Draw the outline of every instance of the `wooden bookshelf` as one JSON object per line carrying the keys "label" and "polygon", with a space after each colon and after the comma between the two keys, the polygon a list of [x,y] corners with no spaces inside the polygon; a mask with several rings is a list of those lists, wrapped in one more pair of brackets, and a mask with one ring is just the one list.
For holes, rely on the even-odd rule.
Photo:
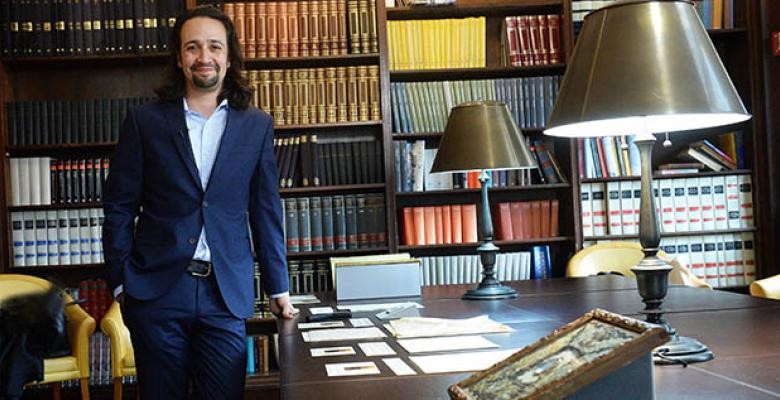
{"label": "wooden bookshelf", "polygon": [[483,68],[447,68],[424,70],[406,70],[390,71],[391,80],[395,82],[457,80],[484,79],[493,79],[517,77],[529,77],[551,75],[563,75],[565,68],[565,64],[554,64],[550,65],[542,65],[515,67],[511,66],[490,66]]}
{"label": "wooden bookshelf", "polygon": [[[556,237],[535,238],[522,240],[497,240],[492,242],[497,246],[501,248],[506,247],[528,246],[550,244],[555,243],[570,243],[574,241],[574,236],[560,236]],[[480,242],[472,242],[470,243],[455,243],[445,244],[423,245],[400,245],[399,248],[400,251],[414,252],[430,250],[463,249],[471,249],[474,255]]]}
{"label": "wooden bookshelf", "polygon": [[[756,227],[749,227],[745,228],[740,228],[716,230],[689,231],[683,232],[660,232],[661,237],[678,237],[699,236],[703,236],[735,233],[756,232],[760,229]],[[590,236],[583,237],[585,241],[616,240],[614,241],[623,240],[636,240],[639,238],[638,234],[627,235],[612,235]]]}
{"label": "wooden bookshelf", "polygon": [[452,5],[433,6],[397,7],[387,8],[387,20],[431,19],[458,18],[484,16],[497,16],[531,14],[544,14],[560,10],[565,0],[527,0],[511,1],[489,0],[484,1],[472,0],[460,0]]}
{"label": "wooden bookshelf", "polygon": [[280,194],[284,197],[288,197],[304,195],[325,195],[332,194],[355,193],[372,193],[384,191],[385,183],[379,183],[377,184],[362,184],[348,185],[326,186],[297,187],[291,188],[284,188],[280,189]]}
{"label": "wooden bookshelf", "polygon": [[[715,176],[738,175],[748,175],[752,174],[752,170],[743,170],[702,171],[698,173],[662,174],[656,171],[653,175],[653,180],[686,178]],[[615,181],[636,181],[640,180],[640,176],[620,176],[616,177],[592,178],[585,178],[581,179],[582,184],[583,183],[614,182]]]}
{"label": "wooden bookshelf", "polygon": [[342,249],[318,251],[310,251],[288,252],[288,259],[310,259],[317,258],[340,257],[344,257],[361,255],[388,253],[389,248],[385,246],[376,247],[353,249]]}

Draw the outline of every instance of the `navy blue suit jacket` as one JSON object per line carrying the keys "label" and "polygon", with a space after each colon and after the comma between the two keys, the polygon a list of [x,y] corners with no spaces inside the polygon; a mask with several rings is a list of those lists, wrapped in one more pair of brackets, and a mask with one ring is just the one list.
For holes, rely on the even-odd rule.
{"label": "navy blue suit jacket", "polygon": [[229,109],[226,126],[207,188],[203,191],[189,141],[182,99],[174,101],[154,101],[130,111],[122,127],[119,140],[111,160],[110,171],[104,190],[104,213],[103,242],[109,287],[113,289],[122,284],[127,295],[140,300],[152,299],[165,293],[183,274],[194,253],[201,230],[204,226],[217,283],[227,307],[234,315],[245,318],[253,313],[253,260],[250,237],[254,239],[254,248],[260,262],[264,288],[268,294],[289,291],[278,174],[273,149],[273,130],[271,117],[254,107],[243,110]]}

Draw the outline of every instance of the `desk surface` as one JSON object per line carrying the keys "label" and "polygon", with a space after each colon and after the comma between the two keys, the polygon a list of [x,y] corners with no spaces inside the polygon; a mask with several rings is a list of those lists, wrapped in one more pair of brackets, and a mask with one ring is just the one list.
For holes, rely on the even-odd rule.
{"label": "desk surface", "polygon": [[[780,302],[754,298],[734,293],[674,286],[670,290],[663,307],[667,312],[666,318],[681,334],[698,338],[710,347],[715,354],[716,360],[683,368],[679,366],[654,367],[657,397],[663,399],[721,398],[732,399],[780,399]],[[494,320],[511,325],[517,331],[510,334],[484,335],[504,347],[520,347],[530,344],[595,307],[637,317],[642,305],[633,280],[614,276],[602,276],[576,279],[558,279],[512,283],[521,294],[517,299],[498,301],[463,301],[458,298],[468,286],[457,285],[424,289],[421,316],[452,318],[463,318],[488,313]],[[367,357],[362,354],[354,341],[311,345],[302,341],[296,320],[280,322],[281,391],[283,399],[448,399],[446,388],[472,374],[464,373],[424,375],[408,358],[408,354],[390,338],[384,339],[419,375],[397,377],[381,361],[381,357]],[[324,366],[327,362],[375,361],[382,375],[328,378]],[[309,348],[352,344],[358,355],[340,357],[310,358]],[[377,323],[372,313],[356,313],[356,317],[369,316]],[[302,316],[308,315],[307,307],[302,307]]]}

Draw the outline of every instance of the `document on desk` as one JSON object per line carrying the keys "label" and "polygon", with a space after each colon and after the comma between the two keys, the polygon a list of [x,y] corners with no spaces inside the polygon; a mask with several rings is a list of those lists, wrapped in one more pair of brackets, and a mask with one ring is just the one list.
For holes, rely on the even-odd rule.
{"label": "document on desk", "polygon": [[394,303],[383,303],[361,304],[340,304],[336,307],[341,310],[347,309],[354,313],[359,312],[368,312],[381,311],[400,307],[409,305],[413,306],[417,308],[424,308],[421,304],[414,302],[398,302]]}
{"label": "document on desk", "polygon": [[406,317],[391,321],[383,326],[394,336],[400,338],[429,337],[476,334],[512,332],[514,330],[508,326],[492,320],[486,315],[477,316],[477,317],[462,319],[451,319],[416,317]]}
{"label": "document on desk", "polygon": [[377,356],[396,355],[395,351],[385,342],[365,342],[363,343],[358,343],[358,345],[365,354],[367,356]]}
{"label": "document on desk", "polygon": [[350,319],[349,320],[351,325],[356,328],[361,327],[367,327],[374,326],[373,322],[368,318],[352,318]]}
{"label": "document on desk", "polygon": [[349,355],[356,355],[355,349],[350,346],[340,346],[336,347],[310,348],[311,356],[314,357],[340,356]]}
{"label": "document on desk", "polygon": [[325,365],[328,377],[343,376],[368,375],[375,374],[380,374],[380,371],[374,362],[353,362],[349,363],[339,363],[327,364]]}
{"label": "document on desk", "polygon": [[315,295],[311,294],[304,294],[302,295],[290,295],[289,298],[290,303],[294,305],[299,304],[317,304],[321,302]]}
{"label": "document on desk", "polygon": [[310,307],[309,310],[310,314],[314,315],[319,314],[326,314],[333,313],[334,311],[332,307]]}
{"label": "document on desk", "polygon": [[368,327],[366,328],[345,328],[323,329],[301,332],[304,342],[314,342],[337,341],[369,339],[383,338],[387,336],[377,327]]}
{"label": "document on desk", "polygon": [[480,371],[488,368],[494,364],[503,360],[519,350],[520,349],[508,349],[504,350],[497,350],[477,352],[455,353],[438,355],[418,356],[410,356],[409,359],[413,362],[426,374],[441,373],[459,372]]}
{"label": "document on desk", "polygon": [[307,329],[328,328],[333,328],[346,326],[343,321],[321,321],[323,322],[300,323],[299,322],[297,326],[299,330]]}
{"label": "document on desk", "polygon": [[382,360],[397,376],[412,375],[418,374],[407,364],[400,358],[383,358]]}
{"label": "document on desk", "polygon": [[439,337],[429,338],[407,339],[399,339],[397,343],[410,353],[418,353],[474,349],[493,348],[499,348],[499,345],[481,336],[453,336],[451,337]]}

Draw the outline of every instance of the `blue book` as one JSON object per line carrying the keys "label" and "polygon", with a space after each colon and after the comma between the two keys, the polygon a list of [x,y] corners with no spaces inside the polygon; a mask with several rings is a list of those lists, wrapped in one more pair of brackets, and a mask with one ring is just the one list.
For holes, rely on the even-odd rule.
{"label": "blue book", "polygon": [[249,336],[246,338],[247,356],[247,365],[246,370],[247,374],[252,374],[256,372],[255,361],[255,353],[254,349],[255,345],[255,341],[253,336]]}

